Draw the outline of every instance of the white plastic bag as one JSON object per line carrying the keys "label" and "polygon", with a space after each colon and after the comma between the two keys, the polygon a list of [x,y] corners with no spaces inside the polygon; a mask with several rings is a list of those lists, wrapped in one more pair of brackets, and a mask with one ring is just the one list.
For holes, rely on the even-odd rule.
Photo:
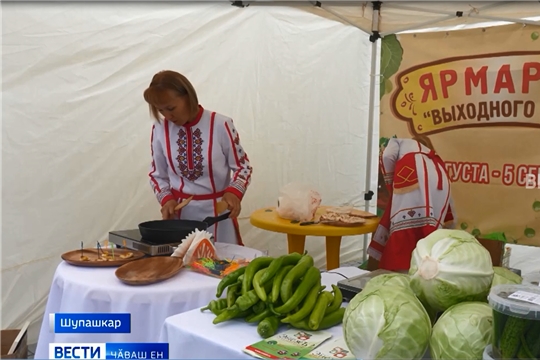
{"label": "white plastic bag", "polygon": [[290,220],[303,221],[309,221],[313,219],[317,210],[321,203],[321,197],[317,190],[308,184],[296,183],[290,183],[281,188],[278,203],[277,213],[282,218]]}

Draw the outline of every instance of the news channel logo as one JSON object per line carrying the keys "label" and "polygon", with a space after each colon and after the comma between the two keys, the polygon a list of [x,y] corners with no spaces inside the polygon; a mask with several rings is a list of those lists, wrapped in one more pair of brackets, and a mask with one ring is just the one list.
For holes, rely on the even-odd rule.
{"label": "news channel logo", "polygon": [[49,359],[169,359],[169,343],[49,343]]}
{"label": "news channel logo", "polygon": [[49,315],[50,331],[54,333],[131,333],[131,314],[125,313],[53,313]]}

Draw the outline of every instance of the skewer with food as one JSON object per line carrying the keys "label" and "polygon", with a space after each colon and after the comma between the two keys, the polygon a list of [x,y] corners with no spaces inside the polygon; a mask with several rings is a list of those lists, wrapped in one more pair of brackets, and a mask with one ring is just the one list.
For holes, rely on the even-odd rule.
{"label": "skewer with food", "polygon": [[122,254],[118,255],[118,254],[113,257],[112,253],[110,253],[106,251],[101,251],[98,257],[92,258],[87,257],[89,256],[82,255],[80,260],[83,261],[108,261],[123,260],[128,259],[133,257],[135,255],[131,252],[129,252]]}

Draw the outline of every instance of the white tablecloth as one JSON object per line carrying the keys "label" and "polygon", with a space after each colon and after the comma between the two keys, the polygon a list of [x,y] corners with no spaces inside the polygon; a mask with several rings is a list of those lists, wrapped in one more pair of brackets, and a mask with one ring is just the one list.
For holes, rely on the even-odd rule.
{"label": "white tablecloth", "polygon": [[[204,306],[214,298],[219,279],[184,269],[175,277],[160,283],[143,286],[131,286],[123,284],[115,275],[116,268],[88,268],[72,266],[62,261],[58,267],[53,279],[35,353],[35,359],[48,359],[48,343],[157,342],[164,322],[167,317]],[[50,332],[49,321],[49,313],[131,313],[131,334],[55,334]],[[225,252],[252,258],[263,255],[260,251],[227,243],[223,249],[218,249],[219,253]]]}
{"label": "white tablecloth", "polygon": [[[242,351],[246,346],[261,340],[256,329],[256,325],[248,324],[243,321],[237,320],[215,325],[211,323],[215,317],[210,311],[202,313],[198,308],[187,312],[173,316],[166,319],[161,333],[160,342],[169,342],[169,358],[174,359],[254,359]],[[327,286],[327,290],[332,285],[343,279],[363,274],[367,272],[354,267],[344,267],[322,273],[322,284]],[[342,327],[341,325],[328,329],[335,337],[342,336]]]}

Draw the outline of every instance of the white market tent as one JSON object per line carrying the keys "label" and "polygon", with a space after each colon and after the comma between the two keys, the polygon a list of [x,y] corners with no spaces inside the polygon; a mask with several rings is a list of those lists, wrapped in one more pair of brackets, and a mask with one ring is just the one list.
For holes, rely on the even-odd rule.
{"label": "white market tent", "polygon": [[[35,342],[59,254],[78,247],[82,240],[89,245],[106,238],[109,230],[135,228],[139,222],[158,217],[159,209],[148,184],[150,118],[141,94],[153,74],[166,68],[183,72],[196,86],[203,106],[233,117],[255,169],[252,185],[243,203],[242,230],[246,244],[274,255],[286,252],[284,237],[252,228],[247,217],[254,209],[275,204],[280,187],[291,181],[307,181],[319,189],[326,204],[364,206],[364,191],[377,191],[376,152],[378,133],[378,58],[380,41],[370,42],[370,36],[426,29],[454,29],[497,21],[529,23],[525,18],[540,16],[540,2],[386,2],[374,4],[369,2],[252,2],[228,2],[108,3],[2,3],[3,133],[2,328],[15,327],[32,320],[29,342]],[[342,241],[342,262],[361,260],[364,247],[361,237]],[[306,245],[320,266],[324,261],[323,239],[310,239]],[[535,256],[513,253],[513,265],[524,270]],[[367,204],[374,211],[375,198]]]}

